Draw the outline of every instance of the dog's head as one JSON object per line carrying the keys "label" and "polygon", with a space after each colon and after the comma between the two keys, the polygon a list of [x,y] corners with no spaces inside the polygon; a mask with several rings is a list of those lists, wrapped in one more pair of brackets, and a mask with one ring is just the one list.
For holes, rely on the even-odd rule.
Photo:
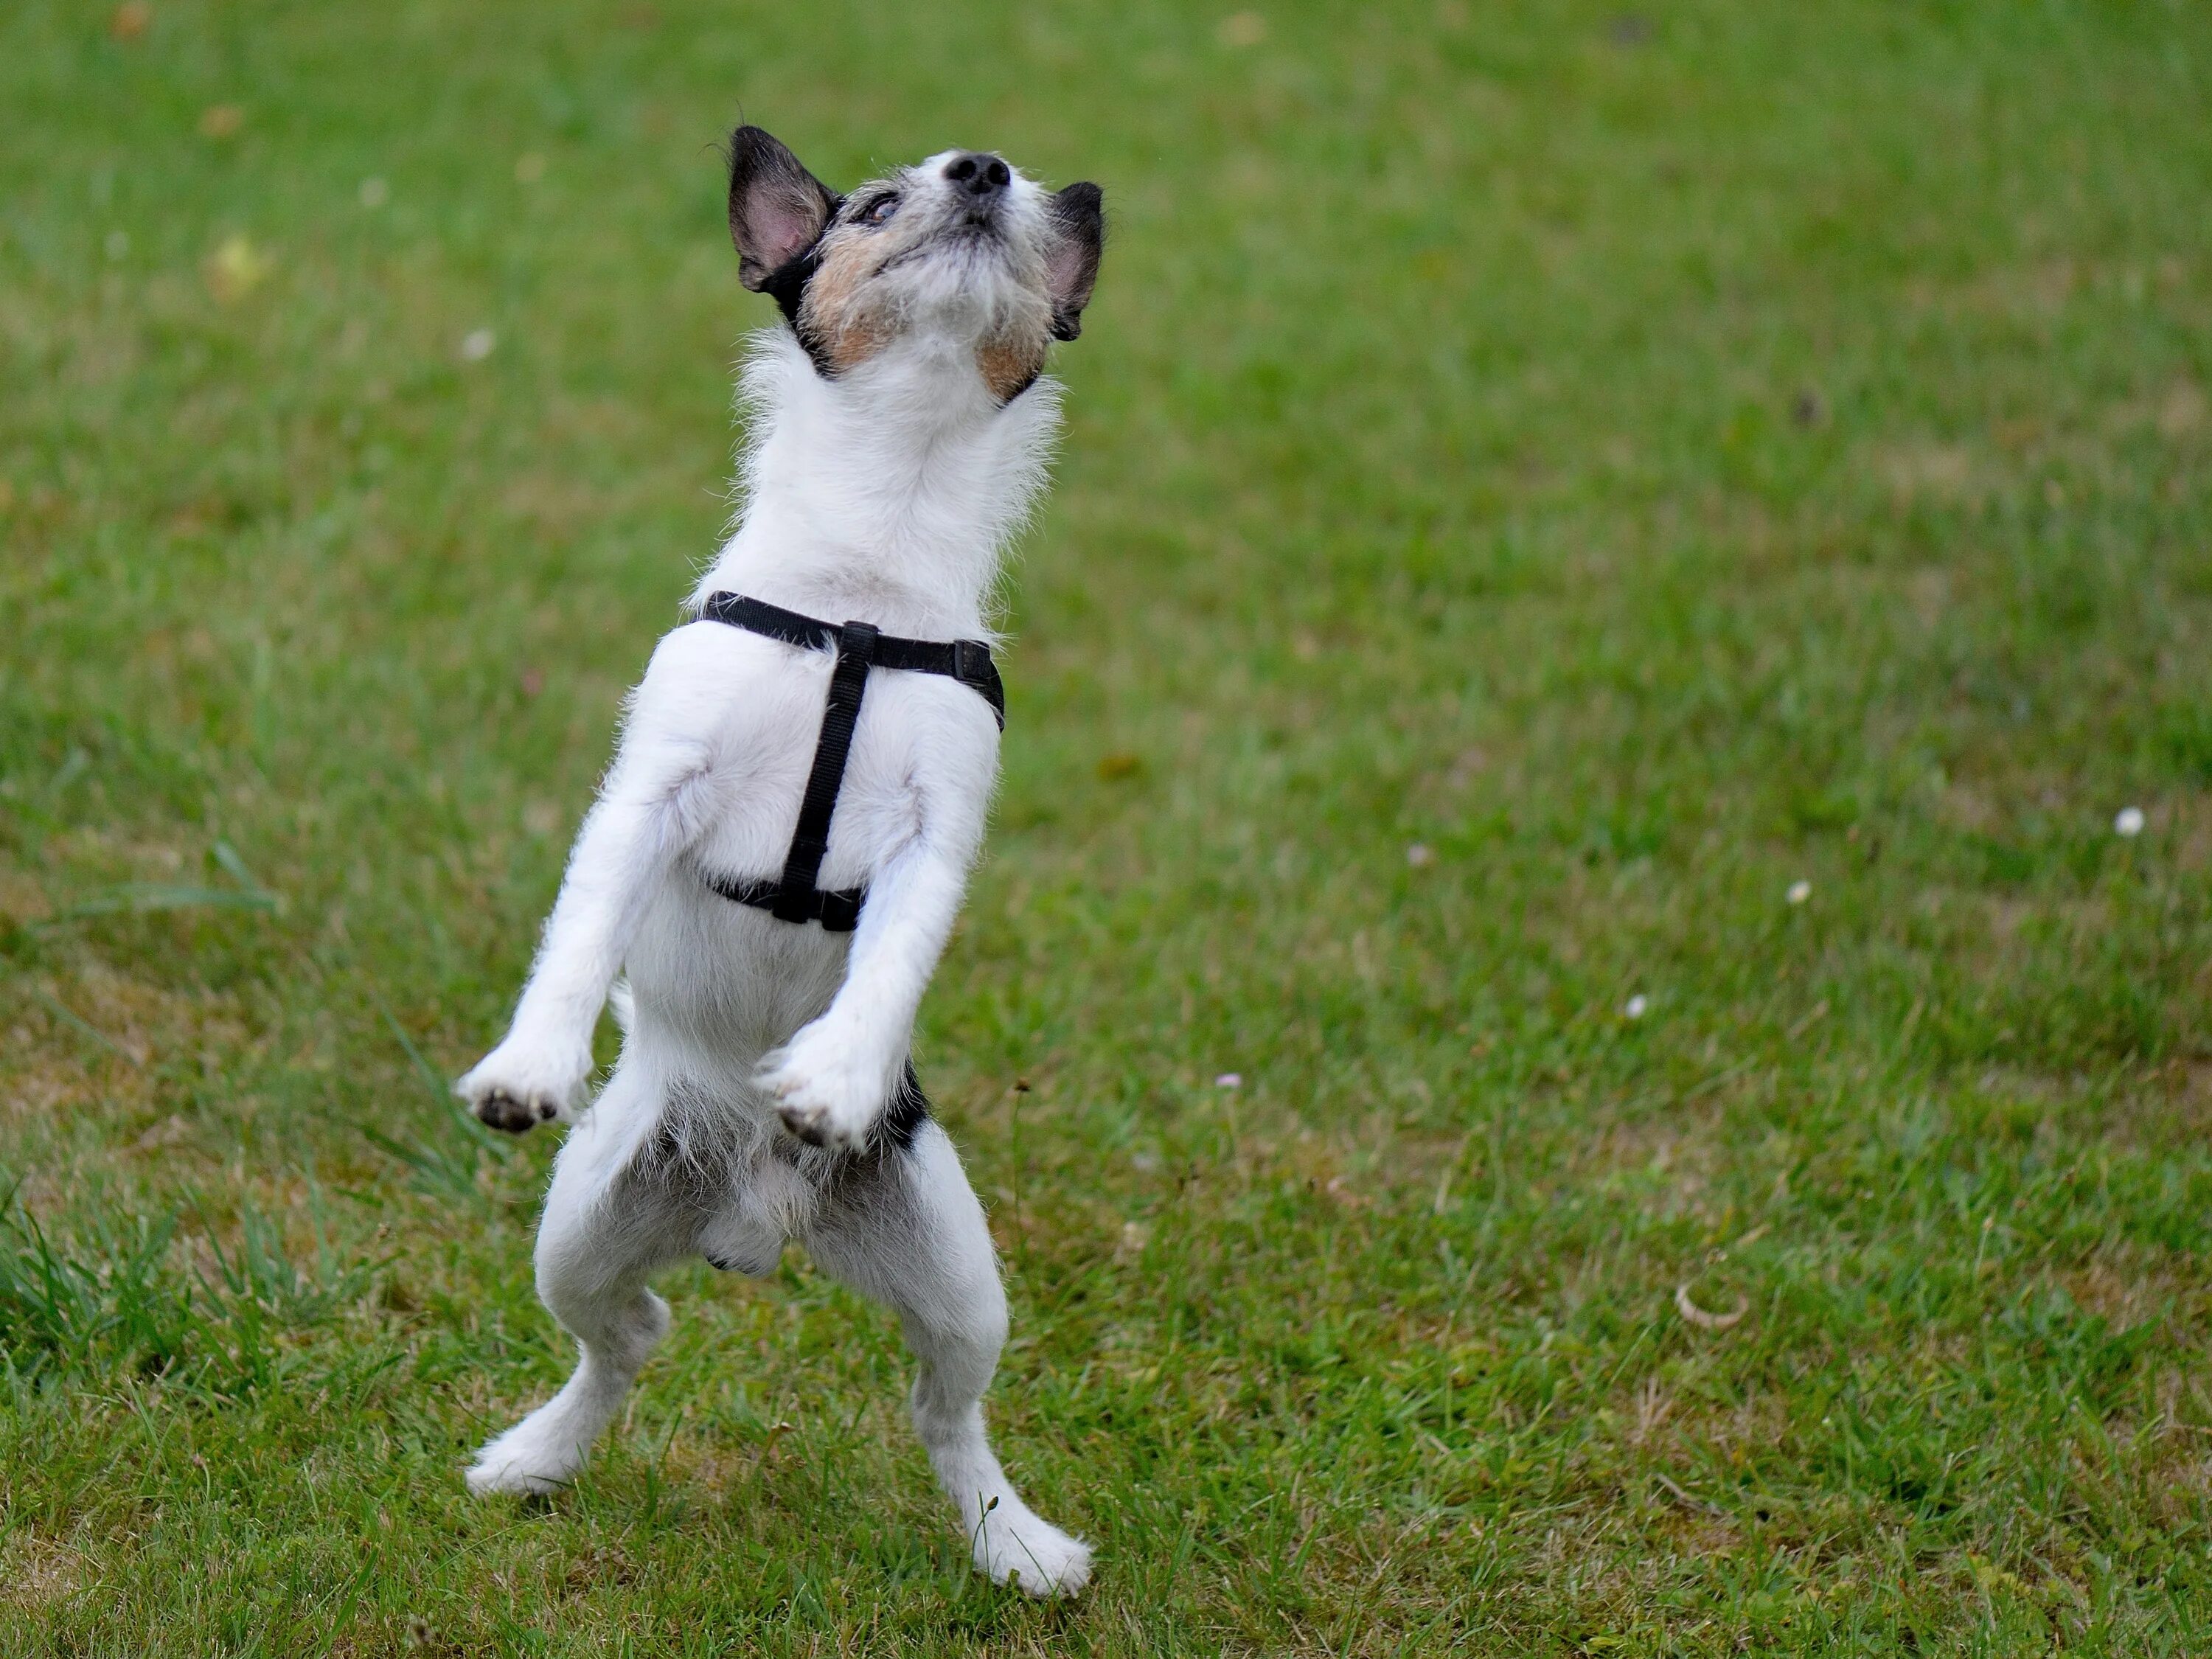
{"label": "dog's head", "polygon": [[744,286],[775,296],[820,374],[835,378],[908,341],[925,340],[956,348],[1001,404],[1024,392],[1041,373],[1050,341],[1076,338],[1103,250],[1102,191],[1084,182],[1050,194],[993,154],[952,149],[860,186],[842,198],[818,181],[785,145],[760,128],[739,126],[730,143],[729,222]]}

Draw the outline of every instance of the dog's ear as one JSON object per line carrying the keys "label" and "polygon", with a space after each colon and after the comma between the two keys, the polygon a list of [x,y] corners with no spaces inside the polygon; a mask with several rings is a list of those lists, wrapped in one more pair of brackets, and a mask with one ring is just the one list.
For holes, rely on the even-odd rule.
{"label": "dog's ear", "polygon": [[806,252],[819,237],[836,208],[838,198],[805,167],[789,149],[763,129],[745,125],[736,129],[730,142],[729,222],[732,240],[740,257],[739,279],[749,290],[762,291],[775,272]]}
{"label": "dog's ear", "polygon": [[1079,182],[1064,188],[1048,200],[1053,232],[1046,254],[1046,277],[1053,310],[1052,336],[1065,342],[1079,337],[1082,313],[1090,301],[1101,262],[1105,230],[1102,189],[1095,183]]}

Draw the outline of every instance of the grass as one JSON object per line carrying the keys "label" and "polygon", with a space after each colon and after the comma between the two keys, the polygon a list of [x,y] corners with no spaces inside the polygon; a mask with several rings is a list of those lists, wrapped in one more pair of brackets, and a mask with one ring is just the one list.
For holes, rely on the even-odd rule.
{"label": "grass", "polygon": [[[2212,29],[2201,9],[2153,3],[1273,7],[1231,18],[1172,5],[991,7],[76,5],[25,0],[0,18],[0,1650],[21,1655],[2203,1653],[2212,1647]],[[1071,382],[1061,482],[1018,576],[1006,773],[991,854],[925,1015],[923,1069],[994,1213],[1018,1331],[993,1401],[1004,1453],[1042,1509],[1099,1542],[1103,1574],[1080,1604],[1041,1608],[975,1581],[902,1423],[896,1330],[793,1255],[767,1285],[672,1273],[678,1329],[586,1480],[538,1507],[465,1501],[463,1455],[565,1372],[565,1345],[531,1295],[527,1246],[551,1146],[475,1133],[442,1089],[496,1034],[630,682],[726,514],[729,357],[767,307],[737,288],[712,146],[742,107],[836,180],[959,142],[1108,186],[1115,238]]]}

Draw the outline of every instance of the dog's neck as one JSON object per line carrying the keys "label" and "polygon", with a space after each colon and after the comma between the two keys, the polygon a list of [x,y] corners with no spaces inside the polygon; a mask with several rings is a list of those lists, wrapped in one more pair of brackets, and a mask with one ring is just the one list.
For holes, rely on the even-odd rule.
{"label": "dog's neck", "polygon": [[972,637],[988,633],[987,613],[1006,544],[1025,520],[1043,480],[1058,421],[1057,386],[1043,380],[1000,407],[955,342],[906,341],[835,380],[821,376],[787,329],[757,339],[741,374],[740,402],[750,416],[750,434],[738,471],[743,501],[736,529],[702,580],[696,597],[733,590],[835,622],[859,618],[895,633],[929,638]]}

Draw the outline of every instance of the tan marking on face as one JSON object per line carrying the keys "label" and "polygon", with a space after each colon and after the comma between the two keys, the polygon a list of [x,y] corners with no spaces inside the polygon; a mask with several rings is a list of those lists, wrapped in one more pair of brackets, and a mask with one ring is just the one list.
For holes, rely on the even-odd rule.
{"label": "tan marking on face", "polygon": [[891,331],[863,316],[850,321],[825,340],[827,354],[832,367],[841,374],[862,365],[890,341]]}
{"label": "tan marking on face", "polygon": [[1047,337],[1041,330],[1033,339],[1001,336],[984,341],[977,349],[978,368],[994,398],[1003,404],[1042,371],[1048,342]]}
{"label": "tan marking on face", "polygon": [[[879,228],[842,223],[825,235],[799,318],[801,332],[836,374],[852,370],[892,344],[910,326],[895,267],[913,257],[931,258],[932,216],[908,211]],[[1051,314],[1042,257],[1025,246],[1018,256],[1009,311],[975,348],[978,371],[993,397],[1003,403],[1041,372],[1050,343]]]}
{"label": "tan marking on face", "polygon": [[885,247],[883,237],[858,237],[847,234],[832,235],[808,288],[799,319],[802,330],[820,345],[831,364],[841,372],[858,366],[889,342],[893,333],[869,303],[868,282],[894,249]]}

